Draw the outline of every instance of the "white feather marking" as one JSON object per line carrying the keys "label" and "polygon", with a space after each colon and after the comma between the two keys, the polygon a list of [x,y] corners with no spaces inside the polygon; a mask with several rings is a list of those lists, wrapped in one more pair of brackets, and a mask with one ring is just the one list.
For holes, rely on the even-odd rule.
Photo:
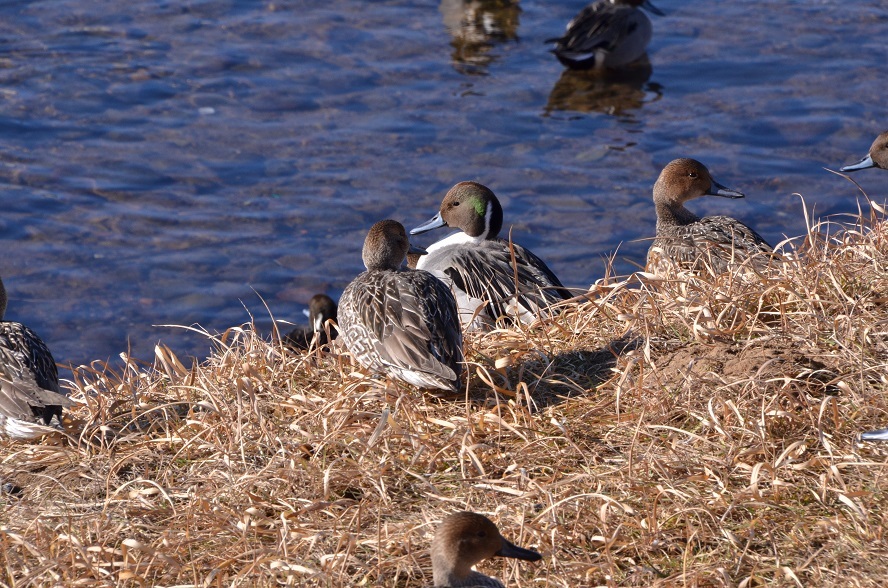
{"label": "white feather marking", "polygon": [[421,255],[417,264],[417,269],[426,269],[426,261],[430,258],[432,253],[445,248],[459,245],[477,243],[483,241],[482,237],[471,237],[464,232],[460,231],[436,242],[426,248],[428,255]]}
{"label": "white feather marking", "polygon": [[488,201],[485,212],[485,229],[482,235],[481,235],[476,239],[481,240],[486,240],[490,232],[490,225],[492,214],[492,208],[493,204],[492,201]]}

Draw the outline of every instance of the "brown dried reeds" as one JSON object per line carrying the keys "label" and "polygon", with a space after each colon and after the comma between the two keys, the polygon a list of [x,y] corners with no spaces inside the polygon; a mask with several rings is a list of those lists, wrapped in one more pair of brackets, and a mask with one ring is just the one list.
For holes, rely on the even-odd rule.
{"label": "brown dried reeds", "polygon": [[170,348],[158,347],[153,365],[140,365],[126,356],[119,371],[99,363],[76,369],[67,433],[37,444],[2,441],[2,586],[170,586],[417,586],[431,583],[428,549],[435,523],[450,511],[468,509],[491,515],[509,539],[544,553],[541,565],[488,560],[481,567],[513,586],[792,586],[837,585],[881,586],[888,575],[888,499],[883,489],[888,461],[878,445],[860,445],[858,431],[888,425],[888,222],[877,212],[845,223],[812,224],[806,236],[783,244],[767,273],[741,267],[727,275],[609,276],[545,324],[466,337],[470,378],[460,398],[441,398],[374,379],[337,352],[294,353],[245,326],[211,338],[215,348],[207,361],[185,367]]}

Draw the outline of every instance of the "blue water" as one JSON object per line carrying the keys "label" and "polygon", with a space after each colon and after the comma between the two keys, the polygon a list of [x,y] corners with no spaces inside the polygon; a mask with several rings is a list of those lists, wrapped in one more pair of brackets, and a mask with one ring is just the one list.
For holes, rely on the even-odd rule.
{"label": "blue water", "polygon": [[[0,273],[11,296],[7,318],[27,323],[45,338],[61,364],[111,358],[130,348],[135,356],[149,359],[159,339],[184,355],[206,356],[208,341],[184,329],[153,325],[199,325],[214,332],[254,319],[267,331],[273,317],[298,322],[313,292],[338,293],[362,267],[359,253],[366,229],[378,219],[395,218],[412,227],[430,217],[449,185],[471,178],[489,185],[501,198],[515,239],[535,250],[570,286],[587,286],[602,275],[605,257],[618,247],[617,267],[626,273],[642,261],[656,222],[649,191],[663,165],[677,156],[704,160],[720,183],[747,193],[746,200],[696,201],[692,208],[699,213],[727,213],[749,222],[772,243],[805,230],[798,192],[818,215],[857,211],[857,188],[825,171],[860,159],[877,133],[888,128],[885,97],[887,8],[883,0],[801,2],[655,0],[668,15],[655,18],[649,70],[606,81],[564,74],[542,40],[558,34],[584,2],[442,1],[440,5],[393,1],[259,2],[52,1],[0,3]],[[888,173],[871,170],[854,176],[873,197],[888,194]]]}

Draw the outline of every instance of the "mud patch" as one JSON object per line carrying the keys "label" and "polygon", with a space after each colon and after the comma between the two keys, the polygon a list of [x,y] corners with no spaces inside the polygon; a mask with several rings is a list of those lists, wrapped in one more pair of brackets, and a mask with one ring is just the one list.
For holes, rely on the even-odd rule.
{"label": "mud patch", "polygon": [[781,387],[805,387],[808,392],[816,394],[834,394],[839,392],[835,385],[839,378],[834,358],[821,352],[805,350],[801,342],[775,338],[768,340],[757,340],[749,344],[728,343],[702,344],[693,344],[674,347],[667,345],[656,345],[652,346],[651,361],[663,383],[681,382],[691,378],[716,378],[724,382],[747,380],[776,384]]}

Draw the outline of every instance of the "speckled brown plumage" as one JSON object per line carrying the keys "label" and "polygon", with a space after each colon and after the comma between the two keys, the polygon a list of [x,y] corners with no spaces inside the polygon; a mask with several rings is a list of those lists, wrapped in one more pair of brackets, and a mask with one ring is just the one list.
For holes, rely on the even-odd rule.
{"label": "speckled brown plumage", "polygon": [[708,266],[716,273],[722,273],[743,263],[760,270],[766,268],[770,260],[771,247],[757,232],[737,219],[725,216],[699,217],[684,207],[684,203],[694,198],[710,195],[732,198],[744,198],[742,193],[726,188],[713,180],[707,168],[701,163],[692,159],[678,159],[669,163],[660,175],[654,187],[654,199],[657,215],[656,236],[648,252],[647,264],[649,272],[662,273],[669,264],[691,271],[698,271]]}
{"label": "speckled brown plumage", "polygon": [[387,220],[375,224],[369,232],[365,243],[363,257],[367,270],[358,276],[346,287],[339,304],[340,331],[345,345],[360,364],[370,369],[421,388],[434,388],[456,392],[463,363],[462,336],[457,316],[456,303],[448,287],[430,273],[419,270],[402,269],[409,245],[403,226],[395,221]]}

